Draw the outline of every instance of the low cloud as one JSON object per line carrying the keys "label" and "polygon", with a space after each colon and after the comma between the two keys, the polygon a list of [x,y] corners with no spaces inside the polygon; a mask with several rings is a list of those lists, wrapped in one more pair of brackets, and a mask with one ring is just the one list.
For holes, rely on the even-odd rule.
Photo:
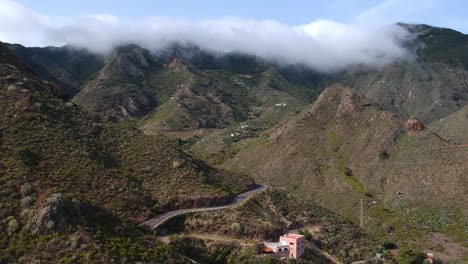
{"label": "low cloud", "polygon": [[411,53],[403,47],[402,43],[412,37],[407,31],[397,25],[371,26],[363,24],[345,24],[327,20],[319,20],[303,25],[288,25],[271,20],[252,20],[233,17],[196,21],[163,17],[154,17],[132,21],[106,14],[93,14],[71,17],[53,17],[35,12],[11,0],[0,0],[0,41],[22,44],[28,46],[58,46],[68,44],[86,48],[98,53],[110,53],[116,46],[129,43],[135,43],[154,51],[160,49],[173,42],[191,43],[210,50],[227,52],[234,51],[250,54],[288,64],[302,63],[320,71],[332,71],[342,69],[350,65],[361,64],[378,67],[399,60],[412,59]]}

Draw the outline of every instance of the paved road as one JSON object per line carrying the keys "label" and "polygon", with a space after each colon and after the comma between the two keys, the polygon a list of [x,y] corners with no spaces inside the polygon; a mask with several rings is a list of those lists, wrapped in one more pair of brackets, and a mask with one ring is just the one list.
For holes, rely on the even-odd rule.
{"label": "paved road", "polygon": [[226,209],[235,207],[244,201],[251,196],[266,189],[266,186],[258,184],[256,189],[240,194],[234,199],[232,203],[222,206],[211,207],[199,208],[183,209],[172,211],[167,212],[159,215],[142,223],[142,225],[146,225],[152,229],[154,229],[168,220],[176,216],[189,213],[195,212],[206,211]]}

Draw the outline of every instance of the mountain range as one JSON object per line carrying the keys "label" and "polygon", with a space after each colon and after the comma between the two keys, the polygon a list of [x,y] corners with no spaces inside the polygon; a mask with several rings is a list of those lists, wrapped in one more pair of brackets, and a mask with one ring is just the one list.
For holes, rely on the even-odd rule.
{"label": "mountain range", "polygon": [[[188,261],[215,262],[208,252],[222,255],[223,245],[205,246],[198,240],[175,239],[169,246],[160,242],[147,230],[137,227],[143,220],[168,210],[226,204],[237,194],[254,187],[256,182],[267,184],[271,190],[251,200],[240,208],[216,213],[211,221],[209,213],[193,214],[181,220],[184,232],[197,234],[201,232],[247,239],[269,239],[284,231],[315,226],[323,227],[322,246],[346,264],[367,257],[376,245],[391,241],[401,247],[436,252],[442,261],[468,261],[467,228],[468,144],[468,36],[453,30],[422,25],[398,24],[418,37],[405,44],[415,57],[376,68],[358,65],[336,72],[320,72],[303,65],[285,65],[247,54],[214,52],[189,44],[174,43],[162,50],[151,51],[134,44],[122,45],[106,56],[73,46],[33,48],[0,42],[0,187],[0,235],[0,263],[64,262],[105,262],[112,258],[115,262],[184,263]],[[231,244],[220,262],[245,263],[248,254]],[[328,263],[326,259],[311,253],[310,263]],[[270,261],[248,255],[249,261]],[[232,221],[246,227],[239,232]],[[330,231],[339,221],[340,231]],[[52,254],[50,247],[56,248],[57,254]],[[343,241],[332,241],[333,236]],[[366,224],[358,228],[360,221]]]}

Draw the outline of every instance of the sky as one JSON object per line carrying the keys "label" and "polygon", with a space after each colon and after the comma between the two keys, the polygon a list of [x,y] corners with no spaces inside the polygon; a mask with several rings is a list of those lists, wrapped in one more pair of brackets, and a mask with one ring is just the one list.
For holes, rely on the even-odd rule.
{"label": "sky", "polygon": [[22,44],[26,46],[59,46],[70,44],[104,54],[111,52],[116,46],[133,42],[151,50],[161,49],[173,42],[192,43],[208,50],[228,52],[235,51],[255,55],[288,64],[301,63],[321,71],[330,71],[357,64],[362,64],[379,67],[394,61],[412,59],[411,52],[404,48],[403,42],[415,37],[396,25],[395,22],[420,23],[452,28],[468,33],[468,18],[463,13],[468,6],[464,1],[420,0],[335,0],[321,1],[291,0],[287,1],[261,0],[254,1],[240,0],[173,0],[169,1],[149,0],[130,1],[116,0],[0,0],[0,41]]}
{"label": "sky", "polygon": [[73,16],[81,14],[112,14],[119,17],[131,19],[137,19],[154,16],[173,17],[195,20],[206,19],[213,19],[228,16],[240,17],[249,19],[262,20],[269,19],[292,25],[303,24],[319,19],[330,20],[346,23],[361,19],[375,19],[379,22],[402,22],[431,24],[435,26],[450,27],[468,34],[468,18],[465,13],[468,8],[468,1],[464,0],[333,0],[322,1],[310,0],[285,0],[281,1],[275,0],[228,0],[224,1],[216,0],[105,0],[18,0],[17,2],[33,10],[50,15]]}

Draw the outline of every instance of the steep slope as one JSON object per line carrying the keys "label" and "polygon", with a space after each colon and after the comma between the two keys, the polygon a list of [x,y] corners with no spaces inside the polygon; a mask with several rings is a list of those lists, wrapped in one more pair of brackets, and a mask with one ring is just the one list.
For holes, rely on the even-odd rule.
{"label": "steep slope", "polygon": [[361,92],[387,109],[405,118],[416,116],[426,124],[439,119],[456,111],[468,103],[468,87],[467,83],[468,73],[461,65],[451,65],[439,62],[429,62],[418,60],[412,63],[388,65],[379,71],[369,70],[371,71],[361,70],[357,72],[349,73],[339,77],[338,81],[348,86]]}
{"label": "steep slope", "polygon": [[[226,101],[227,92],[217,90],[216,80],[211,79],[203,73],[192,68],[183,61],[177,58],[165,65],[163,69],[150,77],[156,85],[158,98],[164,103],[144,120],[142,126],[143,130],[150,133],[155,133],[159,131],[170,131],[193,130],[200,128],[212,128],[221,127],[233,121],[235,117],[234,109]],[[209,90],[209,94],[200,90]]]}
{"label": "steep slope", "polygon": [[451,114],[429,124],[428,127],[443,138],[451,142],[454,142],[460,144],[468,144],[468,105],[466,105],[458,111]]}
{"label": "steep slope", "polygon": [[466,68],[468,65],[468,36],[460,32],[450,29],[430,26],[422,24],[423,25],[416,25],[400,24],[401,26],[406,28],[411,32],[417,34],[417,39],[415,39],[421,43],[415,43],[420,45],[417,51],[418,56],[424,60],[429,61],[437,61],[455,65],[462,65]]}
{"label": "steep slope", "polygon": [[54,95],[54,86],[9,63],[18,63],[14,55],[5,53],[0,62],[0,95],[0,184],[1,188],[0,219],[0,261],[6,263],[43,261],[53,263],[70,260],[72,254],[77,262],[105,262],[112,258],[131,261],[184,262],[182,257],[170,248],[155,241],[132,226],[151,215],[169,209],[223,203],[236,193],[248,189],[253,183],[241,175],[229,175],[214,169],[184,154],[162,136],[146,136],[136,129],[121,125],[109,125],[96,118],[92,118],[73,103],[66,102]]}
{"label": "steep slope", "polygon": [[[204,70],[196,69],[179,59],[175,59],[167,65],[158,74],[154,83],[160,83],[166,79],[166,92],[173,90],[173,96],[142,121],[142,128],[145,132],[152,133],[159,131],[173,132],[178,131],[192,131],[198,129],[223,128],[245,121],[256,127],[267,127],[276,124],[277,120],[300,109],[314,97],[315,91],[309,90],[305,87],[291,83],[274,67],[269,67],[261,71],[255,71],[242,74],[235,73],[231,70],[216,69],[210,70]],[[287,106],[279,111],[277,104]]]}
{"label": "steep slope", "polygon": [[[359,201],[363,199],[368,202],[377,201],[377,206],[369,207],[369,214],[365,220],[369,231],[398,239],[409,239],[400,228],[411,215],[401,214],[402,207],[408,210],[421,210],[410,217],[424,218],[428,212],[432,217],[430,221],[421,220],[410,228],[414,234],[429,230],[451,233],[456,236],[463,236],[464,218],[467,214],[465,189],[467,185],[466,172],[466,149],[451,145],[430,131],[406,132],[405,122],[395,115],[384,110],[356,91],[339,85],[335,85],[326,89],[312,106],[306,109],[291,121],[287,122],[268,132],[269,137],[267,141],[254,147],[240,152],[232,159],[224,163],[223,168],[255,175],[260,180],[270,182],[275,185],[285,187],[295,193],[316,198],[329,208],[356,221],[359,215]],[[390,220],[381,215],[383,207],[389,215],[400,214],[400,220]],[[392,226],[392,233],[381,229],[382,223]],[[441,221],[449,214],[453,214],[453,219],[447,223]],[[426,205],[429,200],[432,206]]]}
{"label": "steep slope", "polygon": [[415,50],[415,58],[407,62],[388,65],[379,70],[365,69],[357,67],[337,76],[336,81],[358,90],[387,109],[405,118],[416,116],[425,123],[430,123],[456,111],[468,103],[467,65],[468,51],[467,47],[468,41],[468,36],[450,29],[433,27],[425,25],[417,25],[399,24],[414,34],[416,38],[411,42],[407,43],[408,47]]}
{"label": "steep slope", "polygon": [[130,45],[117,48],[107,60],[105,65],[99,72],[97,78],[85,84],[80,92],[72,100],[90,112],[108,116],[115,120],[120,120],[127,117],[140,117],[152,110],[156,104],[155,99],[151,92],[143,87],[144,76],[153,68],[157,66],[154,56],[144,49],[135,45]]}
{"label": "steep slope", "polygon": [[15,45],[8,45],[9,49],[13,51],[18,58],[36,72],[41,78],[54,83],[66,94],[71,97],[78,93],[82,84],[90,79],[95,78],[99,70],[104,64],[104,56],[91,53],[84,49],[76,48],[71,46],[57,47],[33,48],[27,48],[16,43]]}
{"label": "steep slope", "polygon": [[[352,67],[345,72],[321,74],[300,65],[279,66],[267,60],[234,52],[226,53],[207,51],[189,44],[184,45],[175,43],[153,53],[135,45],[128,45],[117,48],[113,54],[106,59],[88,52],[68,46],[60,48],[27,48],[17,45],[8,46],[13,50],[42,77],[57,84],[65,93],[73,96],[81,90],[74,101],[90,111],[109,116],[115,120],[122,120],[126,118],[139,118],[151,112],[157,107],[161,107],[163,112],[182,111],[173,118],[178,122],[191,117],[186,114],[199,108],[207,113],[207,120],[197,120],[188,124],[184,130],[205,126],[224,127],[230,124],[245,120],[250,114],[252,107],[258,109],[265,98],[284,100],[268,93],[281,91],[287,98],[291,97],[295,99],[295,103],[314,99],[328,85],[338,82],[357,89],[387,109],[405,118],[416,116],[425,123],[430,123],[458,110],[467,103],[468,91],[466,78],[467,36],[453,30],[422,25],[398,24],[411,32],[416,36],[415,40],[405,44],[416,53],[414,60],[385,66],[381,69],[368,69],[358,66]],[[172,104],[162,107],[181,87],[177,86],[188,82],[186,74],[169,74],[170,70],[166,66],[176,59],[187,66],[191,76],[191,86],[195,87],[200,86],[206,88],[196,94],[199,98],[181,110]],[[281,79],[267,91],[258,88],[265,83],[259,79],[268,72]],[[231,119],[213,124],[213,119],[224,119],[216,112],[227,111],[226,104],[232,113],[234,121]],[[148,122],[149,130],[161,130],[162,122],[157,116],[154,121]],[[251,91],[246,92],[239,89],[240,83],[247,84]],[[230,96],[229,102],[225,98],[222,105],[215,101]],[[218,95],[217,90],[225,91],[227,95]],[[260,102],[246,100],[246,98],[260,100]],[[249,75],[253,80],[244,80]],[[275,116],[270,113],[265,119]],[[169,127],[162,130],[175,130]]]}

